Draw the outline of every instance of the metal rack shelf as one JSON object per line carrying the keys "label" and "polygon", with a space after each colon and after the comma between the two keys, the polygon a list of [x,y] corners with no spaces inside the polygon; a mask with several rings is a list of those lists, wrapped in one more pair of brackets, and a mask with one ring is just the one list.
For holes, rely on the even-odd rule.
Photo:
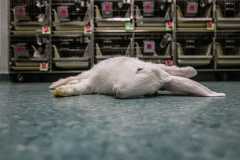
{"label": "metal rack shelf", "polygon": [[18,62],[46,62],[49,60],[46,58],[11,58],[11,61]]}
{"label": "metal rack shelf", "polygon": [[178,56],[178,59],[185,59],[189,60],[196,59],[211,59],[214,57],[212,56],[199,56],[201,55],[188,56],[184,55],[186,56]]}
{"label": "metal rack shelf", "polygon": [[66,58],[53,58],[53,61],[56,62],[78,62],[85,61],[89,61],[89,58],[85,58],[75,57],[70,57]]}

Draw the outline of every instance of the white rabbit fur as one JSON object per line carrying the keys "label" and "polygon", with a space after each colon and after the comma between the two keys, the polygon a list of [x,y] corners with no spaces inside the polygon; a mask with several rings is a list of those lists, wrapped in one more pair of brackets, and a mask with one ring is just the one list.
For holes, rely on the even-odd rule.
{"label": "white rabbit fur", "polygon": [[147,95],[151,95],[155,94],[159,90],[167,90],[174,93],[182,94],[186,94],[198,96],[225,96],[225,93],[219,93],[212,91],[206,87],[188,78],[195,76],[197,73],[195,69],[191,67],[187,67],[167,66],[163,64],[156,64],[142,61],[136,58],[122,57],[115,57],[103,61],[94,66],[91,70],[82,73],[74,77],[70,77],[56,81],[49,86],[50,89],[54,89],[53,94],[54,96],[59,97],[88,94],[99,94],[112,95],[118,98],[133,98]]}

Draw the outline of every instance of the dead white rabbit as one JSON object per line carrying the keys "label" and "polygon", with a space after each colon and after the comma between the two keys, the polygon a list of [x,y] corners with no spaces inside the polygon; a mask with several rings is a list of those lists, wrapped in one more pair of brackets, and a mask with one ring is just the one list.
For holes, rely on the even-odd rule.
{"label": "dead white rabbit", "polygon": [[201,84],[194,81],[188,78],[195,76],[197,73],[195,69],[191,67],[187,67],[167,66],[163,64],[156,64],[152,63],[144,62],[136,58],[122,57],[115,57],[103,61],[94,66],[93,68],[78,75],[74,77],[70,77],[56,81],[49,86],[50,89],[54,89],[52,93],[54,96],[59,97],[73,96],[87,94],[98,94],[111,95],[117,98],[134,98],[143,96],[147,96],[155,94],[159,90],[166,90],[173,93],[188,95],[201,96],[225,96],[225,93],[218,93],[211,90]]}

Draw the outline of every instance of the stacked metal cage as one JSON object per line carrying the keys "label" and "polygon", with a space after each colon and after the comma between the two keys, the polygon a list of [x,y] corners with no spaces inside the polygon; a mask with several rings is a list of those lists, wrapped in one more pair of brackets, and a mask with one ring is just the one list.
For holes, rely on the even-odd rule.
{"label": "stacked metal cage", "polygon": [[150,61],[154,63],[164,63],[168,60],[171,60],[172,55],[171,52],[172,36],[170,33],[162,32],[145,33],[137,32],[139,33],[135,33],[135,41],[134,46],[135,52],[135,56],[145,61]]}
{"label": "stacked metal cage", "polygon": [[17,34],[34,34],[36,31],[41,32],[42,26],[49,26],[50,24],[49,18],[50,16],[50,5],[48,0],[41,1],[35,0],[37,1],[29,0],[20,0],[18,1],[11,1],[10,6],[11,11],[10,12],[11,18],[10,18],[12,33]]}
{"label": "stacked metal cage", "polygon": [[80,36],[76,36],[70,35],[72,36],[52,36],[52,43],[51,47],[53,63],[54,63],[53,68],[54,71],[58,71],[62,69],[67,70],[65,69],[78,70],[85,70],[90,68],[89,55],[89,50],[88,52],[89,46],[89,37]]}
{"label": "stacked metal cage", "polygon": [[165,24],[166,22],[170,22],[171,18],[171,1],[167,1],[163,0],[163,1],[154,0],[148,1],[141,0],[137,0],[135,1],[134,1],[136,24],[136,29],[147,29],[160,30],[164,30],[165,28]]}
{"label": "stacked metal cage", "polygon": [[240,22],[239,24],[240,18],[240,2],[237,0],[217,0],[216,3],[216,22],[217,26],[216,41],[216,64],[217,68],[221,69],[222,68],[239,68],[240,66],[240,47],[239,49],[240,41]]}
{"label": "stacked metal cage", "polygon": [[230,68],[234,67],[235,68],[239,68],[240,66],[240,32],[222,32],[217,34],[216,43],[216,58],[217,67],[220,68]]}
{"label": "stacked metal cage", "polygon": [[[41,64],[48,64],[49,58],[49,37],[47,36],[40,36],[42,35],[32,36],[28,35],[28,36],[21,37],[23,36],[14,36],[14,38],[11,38],[10,43],[11,44],[10,49],[10,67],[8,67],[12,70],[16,70],[35,71],[39,71],[41,67]],[[47,66],[45,66],[45,70],[47,70],[50,68]]]}
{"label": "stacked metal cage", "polygon": [[131,2],[114,0],[94,0],[94,14],[96,30],[111,30],[111,27],[114,27],[116,29],[125,29],[125,23],[131,21]]}
{"label": "stacked metal cage", "polygon": [[75,32],[75,33],[84,32],[84,27],[90,25],[89,12],[88,1],[68,0],[52,0],[52,24],[54,31],[55,34],[67,34]]}
{"label": "stacked metal cage", "polygon": [[98,62],[104,59],[117,56],[131,56],[131,34],[127,33],[97,33],[94,38],[95,42],[95,48],[96,58],[97,62]]}
{"label": "stacked metal cage", "polygon": [[203,29],[207,28],[207,22],[212,22],[213,20],[213,1],[211,0],[177,0],[176,3],[176,8],[177,26],[180,30],[181,29],[187,28],[187,30],[193,30],[197,28],[203,28]]}
{"label": "stacked metal cage", "polygon": [[213,68],[212,62],[213,58],[213,32],[212,34],[205,32],[207,33],[195,32],[197,33],[187,32],[182,32],[177,34],[177,44],[176,42],[177,48],[177,53],[178,65],[182,66],[186,66],[203,67]]}
{"label": "stacked metal cage", "polygon": [[217,0],[216,3],[216,15],[217,25],[218,29],[235,29],[240,28],[240,22],[239,24],[240,16],[240,1],[236,0]]}
{"label": "stacked metal cage", "polygon": [[144,61],[155,63],[164,63],[168,65],[191,66],[195,67],[200,71],[238,71],[240,68],[240,55],[239,51],[240,37],[240,1],[236,0],[20,0],[16,1],[9,1],[9,63],[10,73],[44,73],[73,73],[78,73],[91,68],[95,64],[105,59],[118,56],[136,57]]}

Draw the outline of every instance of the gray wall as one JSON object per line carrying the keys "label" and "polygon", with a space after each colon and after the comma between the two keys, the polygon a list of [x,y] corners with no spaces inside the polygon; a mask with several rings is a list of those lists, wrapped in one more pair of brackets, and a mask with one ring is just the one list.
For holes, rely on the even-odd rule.
{"label": "gray wall", "polygon": [[8,73],[8,13],[8,0],[0,0],[0,74],[3,73]]}

